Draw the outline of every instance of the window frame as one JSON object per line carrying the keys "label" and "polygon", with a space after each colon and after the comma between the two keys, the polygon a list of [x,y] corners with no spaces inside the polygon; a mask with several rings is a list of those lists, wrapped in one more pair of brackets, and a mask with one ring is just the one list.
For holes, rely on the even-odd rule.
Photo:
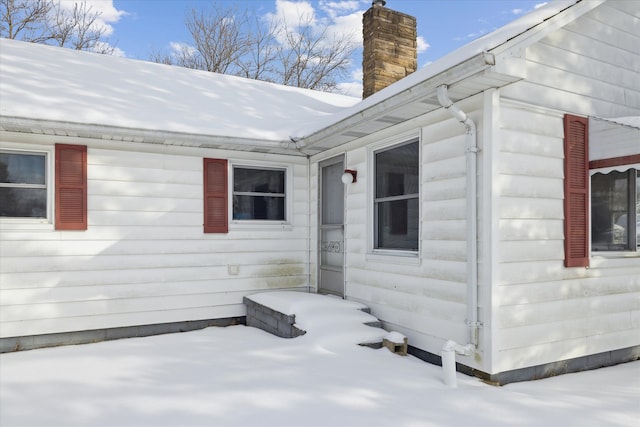
{"label": "window frame", "polygon": [[[620,254],[640,254],[640,238],[638,238],[638,232],[637,225],[640,218],[637,212],[637,205],[640,201],[637,196],[640,194],[640,184],[638,183],[640,179],[640,166],[632,165],[623,171],[618,171],[614,169],[604,168],[591,168],[589,176],[589,198],[590,230],[589,243],[591,256],[595,255]],[[627,221],[630,226],[628,231],[626,244],[620,248],[608,249],[594,249],[594,244],[592,230],[594,218],[593,203],[593,193],[592,182],[593,178],[596,174],[600,173],[606,176],[615,171],[627,174],[627,213],[628,217]],[[597,166],[602,163],[589,162],[591,166]]]}
{"label": "window frame", "polygon": [[[372,261],[411,263],[419,262],[422,245],[421,233],[422,225],[421,217],[422,209],[421,184],[423,169],[421,160],[422,146],[421,132],[410,131],[385,140],[368,148],[368,165],[371,172],[368,182],[368,228],[368,259]],[[408,197],[401,196],[386,197],[380,199],[396,199],[400,197],[404,200],[416,199],[418,206],[417,222],[418,246],[416,250],[385,248],[376,247],[378,239],[378,203],[385,201],[376,198],[376,154],[391,150],[413,143],[418,143],[418,192]]]}
{"label": "window frame", "polygon": [[[228,177],[228,193],[229,195],[228,212],[229,223],[231,228],[255,228],[291,226],[293,224],[292,213],[293,176],[291,165],[285,164],[266,164],[257,162],[237,161],[229,160]],[[235,177],[235,169],[244,169],[263,170],[280,171],[284,172],[284,211],[285,216],[283,220],[278,219],[274,220],[264,219],[238,219],[234,218],[234,196],[238,194],[234,191]],[[239,195],[258,195],[257,193],[241,192]],[[283,193],[260,193],[272,196]]]}
{"label": "window frame", "polygon": [[[55,191],[54,193],[55,183],[54,168],[53,163],[55,160],[55,151],[53,146],[31,146],[27,148],[18,144],[3,141],[0,151],[4,153],[35,155],[43,155],[45,158],[45,175],[46,215],[44,218],[21,217],[0,217],[0,222],[5,226],[24,224],[33,225],[40,224],[45,225],[49,228],[54,226],[55,210]],[[0,184],[3,187],[15,187],[11,185]],[[19,186],[24,188],[24,184]],[[27,187],[31,189],[36,187]]]}

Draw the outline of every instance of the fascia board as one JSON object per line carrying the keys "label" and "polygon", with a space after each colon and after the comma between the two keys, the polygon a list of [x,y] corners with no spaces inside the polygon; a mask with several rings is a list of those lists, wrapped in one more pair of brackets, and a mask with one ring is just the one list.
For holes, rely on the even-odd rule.
{"label": "fascia board", "polygon": [[51,121],[9,116],[0,116],[0,131],[9,132],[62,136],[119,142],[129,142],[147,144],[183,146],[202,148],[211,148],[293,155],[300,156],[305,156],[295,149],[295,144],[290,141],[272,141],[244,138],[162,131],[128,128],[91,124],[80,124],[71,122]]}
{"label": "fascia board", "polygon": [[551,33],[569,24],[607,1],[608,0],[583,0],[568,6],[551,17],[516,36],[498,46],[488,50],[495,55],[498,63],[507,58],[519,55],[527,47],[541,40]]}
{"label": "fascia board", "polygon": [[395,109],[420,100],[434,96],[437,87],[443,84],[452,85],[465,79],[483,72],[496,64],[493,54],[482,52],[432,77],[422,81],[396,94],[390,96],[372,105],[363,107],[359,104],[348,110],[346,115],[329,126],[323,128],[308,136],[303,138],[303,149],[310,149],[319,142],[334,135],[339,134],[363,123],[391,113]]}

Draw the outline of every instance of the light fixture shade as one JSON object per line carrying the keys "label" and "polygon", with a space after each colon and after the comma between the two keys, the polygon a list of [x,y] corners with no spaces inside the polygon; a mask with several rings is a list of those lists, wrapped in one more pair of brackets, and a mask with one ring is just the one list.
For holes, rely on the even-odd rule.
{"label": "light fixture shade", "polygon": [[348,184],[357,182],[357,171],[353,170],[346,169],[343,174],[341,178],[341,179],[344,184]]}

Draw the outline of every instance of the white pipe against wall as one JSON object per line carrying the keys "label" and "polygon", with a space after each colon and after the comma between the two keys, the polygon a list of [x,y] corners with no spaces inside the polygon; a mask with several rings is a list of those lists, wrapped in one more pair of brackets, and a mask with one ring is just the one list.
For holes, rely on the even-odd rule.
{"label": "white pipe against wall", "polygon": [[457,387],[456,378],[456,369],[455,354],[471,355],[474,348],[474,344],[469,344],[462,346],[449,339],[443,346],[441,353],[443,372],[443,380],[446,385],[453,388]]}
{"label": "white pipe against wall", "polygon": [[[447,341],[442,349],[443,367],[446,384],[455,388],[455,353],[470,356],[478,344],[478,285],[477,254],[477,128],[475,123],[459,108],[453,102],[449,97],[447,85],[442,85],[437,88],[437,95],[439,103],[446,109],[461,123],[466,127],[466,167],[467,183],[466,187],[467,223],[467,311],[468,345],[461,346],[452,341]],[[448,360],[445,368],[445,356]],[[450,362],[453,356],[453,363]]]}

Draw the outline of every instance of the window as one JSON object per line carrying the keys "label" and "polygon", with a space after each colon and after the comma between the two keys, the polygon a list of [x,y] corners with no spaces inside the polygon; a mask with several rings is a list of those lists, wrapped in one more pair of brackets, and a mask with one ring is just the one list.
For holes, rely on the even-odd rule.
{"label": "window", "polygon": [[608,173],[595,173],[591,178],[591,242],[593,251],[608,251],[637,250],[640,246],[640,170],[630,169],[624,172],[618,171],[612,171]]}
{"label": "window", "polygon": [[[590,121],[586,118],[567,114],[564,118],[564,217],[565,267],[589,267],[589,245],[592,251],[640,251],[640,154],[637,150],[637,137],[632,127],[621,129],[625,132],[612,133],[619,137],[614,140],[603,135],[612,135],[609,130],[596,122],[600,132],[593,132],[594,138],[590,142]],[[612,152],[623,155],[616,157],[607,158],[602,156]],[[590,160],[592,147],[595,159]]]}
{"label": "window", "polygon": [[246,167],[234,166],[233,171],[233,220],[257,220],[286,221],[285,169],[279,169]]}
{"label": "window", "polygon": [[47,218],[47,153],[37,153],[13,151],[1,151],[0,156],[0,217],[27,218]]}
{"label": "window", "polygon": [[[82,145],[55,144],[55,152],[36,152],[16,150],[0,150],[0,218],[33,219],[53,221],[48,214],[55,211],[55,230],[87,230],[87,147]],[[56,172],[51,177],[50,181],[49,170]]]}
{"label": "window", "polygon": [[374,249],[380,249],[418,251],[419,209],[419,142],[415,140],[408,143],[374,152],[375,183],[374,198],[374,224],[375,228]]}

